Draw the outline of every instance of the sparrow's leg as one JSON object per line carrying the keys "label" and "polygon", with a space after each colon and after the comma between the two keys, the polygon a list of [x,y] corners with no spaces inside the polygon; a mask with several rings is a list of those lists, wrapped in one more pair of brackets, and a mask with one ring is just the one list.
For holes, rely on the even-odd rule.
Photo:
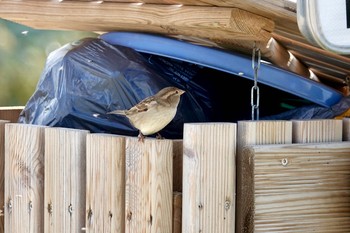
{"label": "sparrow's leg", "polygon": [[161,133],[157,133],[156,139],[166,139],[159,134]]}
{"label": "sparrow's leg", "polygon": [[143,143],[144,141],[145,136],[141,133],[141,132],[140,130],[138,137],[138,141]]}

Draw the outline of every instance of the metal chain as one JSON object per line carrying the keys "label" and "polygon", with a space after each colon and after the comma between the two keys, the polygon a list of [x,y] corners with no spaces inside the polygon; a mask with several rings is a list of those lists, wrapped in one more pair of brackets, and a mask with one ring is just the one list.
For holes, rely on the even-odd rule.
{"label": "metal chain", "polygon": [[252,68],[254,72],[254,84],[252,88],[251,89],[251,112],[252,120],[259,120],[259,111],[260,93],[259,88],[257,84],[258,82],[258,72],[260,68],[261,58],[261,53],[260,49],[256,47],[256,45],[255,44],[253,49],[252,56]]}

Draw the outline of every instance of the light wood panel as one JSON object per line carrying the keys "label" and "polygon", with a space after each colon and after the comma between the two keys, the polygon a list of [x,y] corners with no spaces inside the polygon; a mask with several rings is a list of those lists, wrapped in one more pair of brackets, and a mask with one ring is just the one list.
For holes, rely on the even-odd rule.
{"label": "light wood panel", "polygon": [[13,107],[0,107],[0,120],[7,120],[11,122],[12,123],[16,123],[20,114],[24,107],[20,106],[17,106]]}
{"label": "light wood panel", "polygon": [[349,181],[350,171],[350,142],[345,143],[303,144],[252,146],[244,150],[244,159],[243,164],[244,170],[243,179],[247,187],[245,195],[238,197],[238,201],[248,210],[240,218],[245,220],[243,232],[276,232],[280,233],[329,232],[337,233],[350,231],[350,185]]}
{"label": "light wood panel", "polygon": [[5,171],[4,173],[5,165],[5,124],[9,123],[9,121],[0,120],[0,208],[1,206],[0,215],[0,233],[3,233],[4,231],[4,214],[5,208],[4,210],[5,204],[4,200],[5,198],[4,194],[5,190]]}
{"label": "light wood panel", "polygon": [[211,232],[230,233],[235,232],[235,168],[236,142],[236,124],[230,123],[199,123],[195,124],[184,124],[184,131],[183,184],[183,200],[182,233],[199,232]]}
{"label": "light wood panel", "polygon": [[86,163],[87,169],[86,173],[87,177],[86,198],[86,232],[125,233],[125,228],[124,224],[125,218],[124,214],[125,212],[125,138],[113,135],[101,134],[89,134],[87,137],[87,148]]}
{"label": "light wood panel", "polygon": [[245,176],[247,175],[251,175],[245,164],[247,160],[246,156],[243,152],[246,147],[250,145],[277,144],[292,143],[292,122],[288,121],[238,121],[237,146],[237,201],[237,219],[236,228],[237,232],[253,232],[251,231],[247,231],[248,227],[247,225],[251,220],[249,216],[251,203],[246,202],[244,203],[240,201],[248,194],[252,191],[249,181]]}
{"label": "light wood panel", "polygon": [[293,143],[310,143],[333,142],[342,142],[342,130],[343,132],[342,120],[324,119],[319,120],[293,120]]}
{"label": "light wood panel", "polygon": [[168,233],[172,232],[173,193],[172,189],[173,161],[173,144],[171,140],[165,140],[145,139],[143,143],[136,138],[126,138],[126,211],[125,216],[126,220],[125,227],[127,233],[140,232],[153,233],[157,232]]}
{"label": "light wood panel", "polygon": [[5,124],[5,131],[6,135],[5,142],[5,204],[6,208],[5,215],[5,232],[11,233],[16,232],[22,232],[37,233],[44,232],[44,144],[45,140],[44,135],[44,127],[31,125],[19,124]]}
{"label": "light wood panel", "polygon": [[86,137],[89,131],[61,128],[45,128],[45,209],[44,213],[45,221],[45,232],[56,233],[68,232],[72,233],[80,232],[85,226],[85,209],[86,199],[85,195],[86,189]]}

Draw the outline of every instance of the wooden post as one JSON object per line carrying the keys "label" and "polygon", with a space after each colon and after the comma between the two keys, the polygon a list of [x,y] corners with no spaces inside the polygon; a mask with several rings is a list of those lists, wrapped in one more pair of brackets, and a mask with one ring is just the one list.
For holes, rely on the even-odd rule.
{"label": "wooden post", "polygon": [[344,118],[343,121],[343,141],[350,141],[350,118]]}
{"label": "wooden post", "polygon": [[28,232],[37,233],[44,232],[44,170],[44,145],[45,141],[44,134],[44,127],[40,126],[20,124],[6,124],[5,129],[5,215],[5,232],[11,233],[16,232]]}
{"label": "wooden post", "polygon": [[173,140],[173,191],[176,192],[182,192],[182,186],[183,168],[183,141],[181,140]]}
{"label": "wooden post", "polygon": [[323,119],[321,120],[296,120],[292,121],[293,123],[293,143],[304,143],[337,142],[342,142],[342,130],[343,132],[342,120]]}
{"label": "wooden post", "polygon": [[[238,121],[237,158],[237,200],[240,200],[249,192],[251,191],[249,181],[246,176],[251,176],[250,170],[246,170],[245,162],[247,161],[243,152],[244,148],[249,145],[277,144],[292,143],[292,122],[288,121]],[[241,201],[237,201],[237,215],[236,232],[247,232],[247,222],[250,222],[249,216],[248,214],[250,210],[248,205],[243,204]]]}
{"label": "wooden post", "polygon": [[161,140],[147,139],[143,142],[139,142],[137,138],[127,138],[126,143],[126,232],[131,233],[142,232],[153,233],[157,232],[168,233],[172,233],[172,217],[173,195],[172,189],[173,161],[173,142],[170,140]]}
{"label": "wooden post", "polygon": [[85,209],[86,199],[85,195],[86,189],[86,137],[89,131],[61,128],[46,128],[45,132],[45,209],[44,213],[45,219],[45,232],[56,233],[69,232],[73,233],[80,232],[85,226]]}
{"label": "wooden post", "polygon": [[100,233],[98,232],[125,233],[124,225],[125,221],[124,211],[125,213],[125,138],[113,135],[103,134],[89,134],[87,137],[87,155],[86,159],[87,169],[86,206],[86,231]]}
{"label": "wooden post", "polygon": [[0,107],[0,120],[7,120],[11,122],[12,123],[16,123],[18,120],[20,114],[24,107],[19,106],[17,107]]}
{"label": "wooden post", "polygon": [[236,124],[230,123],[199,123],[195,124],[184,124],[184,131],[183,183],[183,205],[182,228],[182,233],[205,232],[234,232],[235,228],[235,165],[236,143]]}
{"label": "wooden post", "polygon": [[179,192],[174,192],[173,197],[173,228],[172,233],[181,233],[182,231],[182,194]]}
{"label": "wooden post", "polygon": [[241,195],[237,200],[247,211],[239,218],[244,220],[244,228],[240,232],[294,232],[345,233],[350,232],[350,185],[349,181],[350,173],[350,142],[340,143],[271,145],[247,147],[243,152],[243,165],[246,172],[244,178],[246,189],[245,195]]}
{"label": "wooden post", "polygon": [[8,121],[0,120],[0,206],[1,210],[0,212],[2,213],[0,217],[0,233],[3,233],[4,231],[4,214],[5,208],[4,210],[5,202],[4,203],[5,195],[4,197],[5,190],[5,180],[4,182],[5,176],[4,170],[5,168],[5,124],[10,122]]}

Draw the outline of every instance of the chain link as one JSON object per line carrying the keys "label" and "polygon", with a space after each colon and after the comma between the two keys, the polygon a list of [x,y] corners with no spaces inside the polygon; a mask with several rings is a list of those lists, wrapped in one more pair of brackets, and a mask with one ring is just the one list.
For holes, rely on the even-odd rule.
{"label": "chain link", "polygon": [[252,68],[254,72],[254,84],[252,88],[251,89],[251,112],[252,120],[259,120],[259,107],[260,97],[260,93],[258,85],[258,72],[260,68],[261,60],[261,53],[260,49],[256,47],[256,45],[255,44],[253,49],[252,56]]}

